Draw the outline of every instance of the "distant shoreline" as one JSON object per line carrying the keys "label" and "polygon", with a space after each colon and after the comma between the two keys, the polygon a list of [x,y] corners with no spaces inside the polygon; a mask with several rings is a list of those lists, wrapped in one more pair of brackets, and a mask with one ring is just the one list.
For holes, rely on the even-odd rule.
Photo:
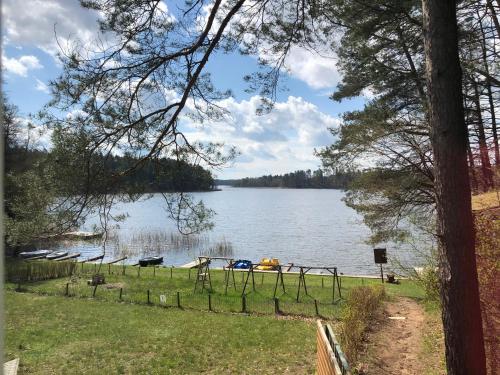
{"label": "distant shoreline", "polygon": [[[243,189],[247,188],[258,189],[277,189],[296,190],[306,190],[310,189],[315,190],[345,190],[344,188],[320,187],[295,187],[265,186],[237,186],[226,184],[221,184],[216,186],[228,186],[234,188]],[[220,191],[224,189],[222,189],[218,189],[214,191]]]}

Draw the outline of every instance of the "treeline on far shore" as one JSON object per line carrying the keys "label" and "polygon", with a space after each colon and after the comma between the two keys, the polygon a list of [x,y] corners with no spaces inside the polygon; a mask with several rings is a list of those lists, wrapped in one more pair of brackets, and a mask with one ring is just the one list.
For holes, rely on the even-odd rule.
{"label": "treeline on far shore", "polygon": [[216,185],[227,185],[235,187],[264,187],[287,188],[299,188],[334,189],[345,189],[354,179],[361,172],[355,171],[349,171],[337,170],[331,174],[326,174],[320,169],[314,171],[308,170],[300,170],[282,175],[268,175],[252,178],[248,177],[240,179],[222,180],[215,180]]}
{"label": "treeline on far shore", "polygon": [[[215,183],[211,172],[198,165],[191,165],[186,162],[165,158],[160,158],[155,160],[149,160],[143,163],[135,170],[120,177],[112,187],[111,191],[139,193],[194,191],[209,191],[215,189]],[[33,149],[27,149],[20,147],[10,147],[6,153],[6,171],[14,175],[35,169],[41,165],[51,165],[57,169],[59,162],[57,155],[53,155],[50,151]],[[107,157],[96,155],[92,165],[100,167],[95,176],[111,176],[127,170],[136,164],[139,159],[129,155],[114,155]],[[97,192],[101,189],[97,182],[93,187]]]}

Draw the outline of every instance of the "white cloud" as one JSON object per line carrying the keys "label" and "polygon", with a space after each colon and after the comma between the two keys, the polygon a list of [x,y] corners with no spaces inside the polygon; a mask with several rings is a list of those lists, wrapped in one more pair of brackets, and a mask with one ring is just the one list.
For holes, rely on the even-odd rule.
{"label": "white cloud", "polygon": [[247,100],[238,102],[233,97],[217,103],[231,112],[231,117],[225,121],[207,122],[202,126],[194,124],[187,118],[183,118],[183,125],[186,134],[190,140],[221,142],[236,146],[241,153],[232,168],[224,171],[224,177],[238,177],[253,176],[271,173],[284,173],[300,169],[317,168],[320,162],[314,155],[314,148],[318,148],[332,143],[333,138],[327,128],[339,126],[340,120],[322,112],[313,104],[300,97],[289,96],[285,102],[277,102],[272,112],[258,117],[255,112],[260,103],[259,97],[255,96]]}
{"label": "white cloud", "polygon": [[36,79],[36,84],[35,88],[38,92],[39,91],[46,93],[49,93],[50,91],[48,87],[45,83],[38,79]]}
{"label": "white cloud", "polygon": [[[304,82],[312,88],[317,89],[333,88],[336,87],[341,78],[336,66],[337,60],[336,54],[328,47],[330,43],[325,41],[333,38],[337,41],[341,40],[339,34],[332,34],[315,44],[319,51],[313,51],[304,47],[296,45],[291,47],[285,60],[285,68],[290,75]],[[240,24],[249,24],[258,29],[261,21],[261,17],[247,19],[241,14],[253,14],[252,8],[255,8],[256,1],[248,1],[242,8],[241,12],[233,17],[225,33],[239,35],[240,31],[234,26]],[[274,49],[268,44],[261,41],[255,56],[273,65],[275,61],[276,57]],[[213,2],[211,2],[201,8],[202,10],[196,20],[196,29],[198,32],[204,29],[213,6]],[[255,36],[251,34],[245,34],[242,39],[250,45]],[[216,19],[214,29],[218,28],[221,21]],[[228,3],[223,0],[222,4]]]}
{"label": "white cloud", "polygon": [[38,58],[32,55],[25,55],[18,58],[10,58],[2,54],[2,67],[6,72],[25,77],[27,76],[29,70],[35,69],[39,69],[43,68],[38,59]]}
{"label": "white cloud", "polygon": [[3,36],[6,43],[17,46],[35,46],[52,55],[56,54],[59,50],[56,42],[55,31],[61,43],[65,45],[69,39],[77,38],[85,42],[92,40],[96,36],[98,12],[83,9],[78,0],[4,0],[2,4],[3,28]]}
{"label": "white cloud", "polygon": [[20,132],[18,136],[18,140],[22,147],[27,147],[33,149],[50,149],[52,146],[51,135],[52,137],[52,130],[34,123],[27,117],[17,117],[15,120],[19,126]]}
{"label": "white cloud", "polygon": [[313,88],[318,89],[331,88],[335,87],[340,80],[340,75],[336,67],[336,60],[334,56],[330,57],[325,57],[301,47],[292,47],[288,56],[287,56],[285,64],[291,75],[303,81]]}
{"label": "white cloud", "polygon": [[[55,57],[61,48],[65,49],[76,42],[81,42],[81,44],[96,47],[96,43],[107,45],[113,40],[115,34],[107,33],[103,36],[100,32],[97,21],[104,16],[100,12],[82,7],[79,0],[4,0],[2,4],[3,30],[4,43],[17,47],[28,46],[38,48]],[[168,8],[165,2],[160,2],[158,6],[159,10],[168,14]],[[173,17],[169,15],[167,19],[173,21]]]}

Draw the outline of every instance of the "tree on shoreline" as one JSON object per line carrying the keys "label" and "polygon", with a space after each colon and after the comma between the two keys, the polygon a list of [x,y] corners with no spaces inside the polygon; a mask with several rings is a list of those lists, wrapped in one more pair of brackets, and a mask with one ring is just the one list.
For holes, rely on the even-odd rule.
{"label": "tree on shoreline", "polygon": [[435,169],[438,226],[440,289],[445,340],[447,367],[449,374],[486,374],[486,365],[475,251],[475,242],[467,161],[467,130],[464,118],[461,72],[458,47],[458,31],[455,1],[431,0],[423,0],[424,28],[424,39],[431,133]]}

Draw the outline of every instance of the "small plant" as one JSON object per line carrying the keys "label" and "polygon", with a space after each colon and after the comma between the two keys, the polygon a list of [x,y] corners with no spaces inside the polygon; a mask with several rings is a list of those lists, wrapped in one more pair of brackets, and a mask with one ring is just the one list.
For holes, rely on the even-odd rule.
{"label": "small plant", "polygon": [[425,293],[425,299],[430,302],[439,302],[440,289],[438,272],[436,267],[425,267],[421,272],[417,274],[416,279],[423,289]]}
{"label": "small plant", "polygon": [[353,288],[350,292],[342,316],[342,321],[340,325],[340,339],[342,348],[351,363],[356,363],[361,348],[366,330],[370,325],[374,315],[378,309],[385,296],[385,292],[382,286],[359,286]]}

